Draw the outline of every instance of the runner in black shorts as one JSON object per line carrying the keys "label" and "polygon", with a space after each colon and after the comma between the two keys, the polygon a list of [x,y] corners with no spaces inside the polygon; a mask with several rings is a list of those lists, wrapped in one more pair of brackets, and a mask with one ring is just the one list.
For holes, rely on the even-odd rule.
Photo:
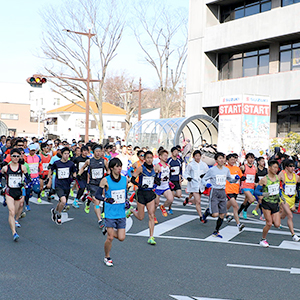
{"label": "runner in black shorts", "polygon": [[16,226],[19,227],[18,219],[22,211],[24,202],[24,197],[22,194],[22,179],[23,173],[26,177],[27,182],[30,182],[30,177],[25,166],[20,164],[19,160],[21,156],[21,152],[16,148],[12,149],[10,153],[12,162],[2,168],[0,174],[0,186],[3,173],[6,177],[7,186],[5,190],[5,194],[7,206],[9,211],[9,215],[8,220],[12,233],[14,241],[18,241],[19,237],[16,231]]}
{"label": "runner in black shorts", "polygon": [[[69,156],[70,150],[66,147],[61,150],[62,159],[54,162],[49,171],[48,178],[50,178],[53,172],[56,171],[55,184],[55,190],[59,198],[59,201],[55,209],[53,207],[51,210],[51,217],[52,221],[56,222],[57,225],[61,225],[62,221],[61,220],[61,213],[68,199],[70,191],[70,185],[72,181],[76,176],[76,168],[73,162],[69,160]],[[46,187],[51,188],[51,179]]]}
{"label": "runner in black shorts", "polygon": [[[157,196],[153,190],[155,181],[156,173],[154,169],[153,162],[153,155],[151,151],[147,151],[144,156],[145,160],[144,164],[135,170],[132,176],[131,181],[133,184],[138,186],[137,197],[137,211],[131,206],[128,210],[126,214],[127,219],[132,213],[138,220],[143,220],[144,216],[145,206],[146,206],[148,212],[149,222],[149,228],[150,236],[148,242],[151,246],[156,244],[153,234],[154,234],[154,224],[155,204],[155,200]],[[139,181],[137,184],[136,179],[139,176]]]}

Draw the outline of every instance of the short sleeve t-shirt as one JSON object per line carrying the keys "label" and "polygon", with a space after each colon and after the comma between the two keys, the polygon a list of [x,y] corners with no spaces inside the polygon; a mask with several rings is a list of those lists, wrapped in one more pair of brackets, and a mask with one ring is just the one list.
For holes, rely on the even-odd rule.
{"label": "short sleeve t-shirt", "polygon": [[76,170],[75,164],[71,161],[63,162],[60,160],[54,162],[54,163],[51,167],[52,172],[56,170],[55,185],[56,189],[58,187],[64,189],[69,189],[72,181],[72,174],[77,171]]}

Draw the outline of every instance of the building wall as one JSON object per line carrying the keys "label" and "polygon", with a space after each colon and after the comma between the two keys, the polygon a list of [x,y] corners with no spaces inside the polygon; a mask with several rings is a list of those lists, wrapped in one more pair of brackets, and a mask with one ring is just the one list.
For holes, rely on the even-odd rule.
{"label": "building wall", "polygon": [[[210,1],[190,0],[188,55],[186,106],[186,115],[190,116],[199,113],[206,113],[210,107],[219,107],[220,97],[239,94],[261,95],[270,96],[271,104],[271,129],[270,136],[274,137],[277,133],[276,121],[277,117],[277,102],[293,103],[297,100],[300,104],[300,90],[298,86],[300,78],[300,71],[279,72],[279,49],[280,43],[293,41],[300,38],[300,25],[298,21],[300,13],[300,3],[282,7],[280,0],[272,0],[272,10],[224,23],[219,21],[221,3],[232,3],[237,1]],[[269,47],[269,74],[225,80],[219,80],[218,57],[223,53],[230,53],[249,49],[253,47]]]}
{"label": "building wall", "polygon": [[[30,122],[30,104],[4,103],[0,103],[0,120],[7,125],[8,129],[12,129],[16,130],[16,136],[38,136],[38,122]],[[9,114],[18,115],[18,119],[16,120],[1,118],[2,114]],[[44,134],[43,133],[44,127],[43,122],[40,122],[40,135]]]}

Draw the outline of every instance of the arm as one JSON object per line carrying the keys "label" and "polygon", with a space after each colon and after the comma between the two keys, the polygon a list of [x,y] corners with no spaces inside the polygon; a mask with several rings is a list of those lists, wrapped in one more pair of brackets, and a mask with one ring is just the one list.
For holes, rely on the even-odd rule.
{"label": "arm", "polygon": [[230,182],[231,183],[236,183],[240,178],[239,174],[238,176],[237,174],[234,179],[232,178],[230,173],[229,169],[227,169],[228,171],[226,175],[226,180]]}
{"label": "arm", "polygon": [[210,168],[201,180],[201,182],[204,186],[208,187],[210,186],[207,186],[211,184],[207,182],[209,181],[207,180],[211,179],[211,170]]}
{"label": "arm", "polygon": [[136,178],[142,173],[142,166],[141,166],[135,170],[131,178],[130,182],[139,187],[141,186],[141,183],[136,182]]}
{"label": "arm", "polygon": [[78,172],[79,177],[81,174],[82,176],[82,172],[83,173],[85,168],[88,166],[89,166],[90,162],[90,159],[88,159],[80,169]]}

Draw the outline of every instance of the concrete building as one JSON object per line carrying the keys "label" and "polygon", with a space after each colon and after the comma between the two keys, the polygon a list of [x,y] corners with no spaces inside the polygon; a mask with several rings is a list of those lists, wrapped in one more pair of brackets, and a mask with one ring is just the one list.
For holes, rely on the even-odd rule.
{"label": "concrete building", "polygon": [[289,131],[300,132],[300,90],[298,86],[300,79],[300,22],[298,21],[300,13],[300,3],[296,0],[190,0],[187,83],[186,102],[186,116],[198,114],[207,114],[213,117],[217,116],[221,97],[243,94],[269,96],[271,103],[271,116],[270,137],[285,136]]}
{"label": "concrete building", "polygon": [[[84,139],[85,133],[85,108],[85,102],[79,100],[76,104],[72,103],[46,112],[46,122],[45,126],[48,136],[57,136],[70,142],[73,139],[79,140],[80,139]],[[125,133],[125,123],[126,111],[118,107],[106,102],[103,102],[102,110],[103,114],[103,119],[104,139],[120,137],[123,140]],[[98,142],[99,134],[96,122],[90,113],[89,120],[89,139],[94,139]],[[90,102],[90,105],[94,112],[97,113],[96,102]]]}
{"label": "concrete building", "polygon": [[38,132],[42,136],[44,131],[44,126],[43,122],[38,122],[38,120],[31,118],[31,112],[30,105],[28,104],[6,103],[0,102],[0,134],[9,135],[9,136],[28,137],[38,136]]}

